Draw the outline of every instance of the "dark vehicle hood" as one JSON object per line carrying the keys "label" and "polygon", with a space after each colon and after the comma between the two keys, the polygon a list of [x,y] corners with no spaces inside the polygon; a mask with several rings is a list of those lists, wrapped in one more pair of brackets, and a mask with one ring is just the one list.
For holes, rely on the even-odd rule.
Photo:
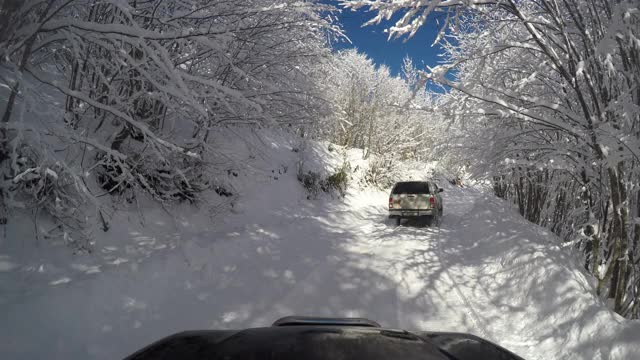
{"label": "dark vehicle hood", "polygon": [[390,359],[423,360],[465,360],[494,359],[515,360],[522,359],[498,346],[472,335],[453,333],[412,333],[402,330],[348,326],[299,326],[272,327],[222,331],[218,330],[182,332],[163,339],[131,355],[125,360],[166,360],[170,359],[191,360],[201,359],[212,360],[216,359],[233,360],[237,359],[248,360],[287,360],[291,359],[312,360],[346,360],[357,359],[386,360]]}

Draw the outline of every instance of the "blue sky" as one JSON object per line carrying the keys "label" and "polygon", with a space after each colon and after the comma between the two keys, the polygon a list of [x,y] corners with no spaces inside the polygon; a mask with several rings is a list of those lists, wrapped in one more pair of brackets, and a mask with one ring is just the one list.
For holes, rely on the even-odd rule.
{"label": "blue sky", "polygon": [[[401,70],[403,59],[407,54],[418,68],[425,68],[421,65],[435,66],[440,59],[437,55],[443,51],[437,46],[431,46],[437,35],[439,29],[437,24],[433,20],[424,25],[410,40],[405,37],[387,41],[388,35],[382,31],[394,23],[390,22],[361,27],[364,23],[373,17],[376,13],[360,10],[355,12],[344,8],[338,16],[344,30],[352,43],[344,42],[335,45],[336,49],[356,47],[360,52],[366,53],[377,64],[384,64],[390,67],[393,74],[397,75]],[[336,6],[337,1],[327,1]]]}

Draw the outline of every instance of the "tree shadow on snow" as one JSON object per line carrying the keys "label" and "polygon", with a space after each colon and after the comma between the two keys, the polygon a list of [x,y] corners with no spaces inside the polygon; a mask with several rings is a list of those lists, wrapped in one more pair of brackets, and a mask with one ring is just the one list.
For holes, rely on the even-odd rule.
{"label": "tree shadow on snow", "polygon": [[[177,245],[148,261],[116,267],[91,281],[82,282],[6,307],[7,318],[0,337],[7,340],[0,348],[1,352],[28,358],[87,358],[120,358],[153,341],[174,332],[191,329],[236,329],[254,326],[268,326],[279,317],[288,315],[349,316],[368,317],[386,326],[420,330],[468,331],[495,341],[525,356],[544,350],[559,349],[565,341],[584,343],[585,348],[567,348],[559,357],[576,352],[589,352],[597,345],[587,345],[588,335],[580,331],[605,313],[590,292],[591,286],[583,275],[574,271],[573,260],[551,244],[539,242],[551,236],[546,231],[519,218],[504,202],[486,196],[470,205],[464,196],[452,197],[440,227],[399,226],[387,219],[383,200],[351,209],[346,202],[323,200],[282,203],[254,216],[250,207],[245,214],[230,215],[224,225],[179,241]],[[610,348],[604,341],[596,343],[605,352]]]}

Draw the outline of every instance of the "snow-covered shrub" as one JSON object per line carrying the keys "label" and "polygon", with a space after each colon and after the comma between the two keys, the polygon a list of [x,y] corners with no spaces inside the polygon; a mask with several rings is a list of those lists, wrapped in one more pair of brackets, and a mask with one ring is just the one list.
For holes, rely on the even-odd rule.
{"label": "snow-covered shrub", "polygon": [[112,195],[116,194],[121,195],[135,184],[130,168],[125,160],[117,159],[112,156],[101,154],[98,158],[96,173],[96,178],[100,187]]}
{"label": "snow-covered shrub", "polygon": [[151,194],[157,199],[163,201],[188,201],[192,203],[197,201],[199,193],[209,188],[210,183],[203,171],[206,168],[201,160],[185,157],[178,161],[168,162],[163,162],[156,164],[138,176],[141,187]]}
{"label": "snow-covered shrub", "polygon": [[399,166],[400,162],[396,160],[394,160],[392,156],[375,156],[370,158],[363,179],[366,185],[371,185],[382,189],[386,189],[392,186],[397,181],[403,180],[403,176]]}
{"label": "snow-covered shrub", "polygon": [[9,183],[9,206],[33,212],[36,222],[39,218],[50,228],[44,229],[44,236],[56,240],[60,239],[77,251],[89,251],[86,229],[86,216],[82,213],[87,202],[87,196],[82,184],[78,184],[79,178],[74,174],[70,173],[66,167],[60,162],[44,159],[42,155],[38,150],[24,145],[19,148],[18,153],[12,168],[13,175]]}
{"label": "snow-covered shrub", "polygon": [[324,181],[324,186],[323,191],[328,192],[337,191],[340,196],[344,197],[349,183],[349,173],[351,168],[349,163],[345,162],[336,172],[328,176]]}
{"label": "snow-covered shrub", "polygon": [[104,155],[100,157],[99,166],[96,171],[99,184],[103,189],[112,194],[125,194],[128,199],[135,197],[135,190],[148,193],[155,199],[161,201],[183,201],[196,202],[197,194],[209,188],[210,183],[203,172],[206,168],[203,162],[197,158],[176,156],[169,159],[158,159],[152,154],[142,156],[130,157],[125,160],[120,160]]}
{"label": "snow-covered shrub", "polygon": [[324,177],[318,172],[310,170],[304,171],[303,166],[299,165],[298,169],[297,178],[308,193],[307,199],[316,199],[321,192],[333,195],[337,193],[338,196],[344,197],[348,188],[350,167],[348,163],[345,162],[337,171],[330,175]]}
{"label": "snow-covered shrub", "polygon": [[321,177],[319,173],[310,170],[305,172],[300,170],[297,175],[297,179],[308,193],[307,199],[316,198],[320,190],[320,185]]}

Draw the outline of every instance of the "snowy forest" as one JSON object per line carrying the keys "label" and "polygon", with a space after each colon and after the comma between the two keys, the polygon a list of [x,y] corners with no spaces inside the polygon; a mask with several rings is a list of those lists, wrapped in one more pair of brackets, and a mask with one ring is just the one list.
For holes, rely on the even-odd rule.
{"label": "snowy forest", "polygon": [[[7,182],[2,195],[5,215],[10,208],[37,208],[54,217],[58,224],[48,236],[63,236],[74,248],[85,249],[88,239],[83,231],[88,220],[80,205],[90,205],[103,228],[109,228],[108,213],[96,198],[108,195],[133,200],[136,193],[146,193],[161,202],[184,201],[196,202],[201,191],[222,185],[211,181],[221,169],[215,167],[216,145],[209,141],[210,134],[224,127],[240,124],[253,127],[281,127],[302,137],[324,138],[342,146],[362,148],[364,159],[372,153],[424,158],[432,150],[424,143],[430,138],[422,115],[433,99],[418,83],[418,72],[408,60],[404,78],[393,77],[385,66],[378,67],[364,55],[353,50],[332,54],[330,44],[342,37],[339,26],[330,19],[335,7],[312,2],[262,1],[89,1],[5,1],[2,10],[3,87],[10,90],[3,112],[2,162]],[[28,112],[48,112],[59,103],[42,106],[44,94],[53,89],[64,97],[64,112],[57,121],[46,121],[46,125],[30,123]],[[14,108],[20,93],[26,101],[32,102],[18,110]]]}
{"label": "snowy forest", "polygon": [[[338,188],[337,198],[349,187],[364,186],[385,190],[402,178],[406,164],[436,163],[434,171],[446,179],[464,178],[464,182],[482,184],[494,195],[513,206],[522,217],[554,234],[555,244],[571,254],[592,279],[598,300],[626,319],[640,319],[640,4],[635,0],[339,0],[5,0],[0,5],[0,218],[4,241],[17,241],[7,229],[21,217],[30,218],[37,241],[61,244],[73,257],[93,253],[99,245],[96,236],[118,228],[118,213],[148,200],[163,208],[182,205],[220,207],[209,202],[212,191],[219,198],[235,197],[234,177],[249,166],[227,155],[223,140],[239,128],[236,142],[248,141],[244,132],[277,129],[298,144],[290,153],[299,157],[311,142],[330,143],[335,152],[355,149],[365,169],[346,163],[318,175],[301,162],[293,171],[304,187]],[[356,49],[336,49],[336,44],[349,42],[337,14],[365,10],[370,20],[362,24],[367,29],[385,31],[390,41],[412,43],[413,36],[428,24],[437,24],[439,31],[435,44],[443,49],[439,66],[423,67],[406,58],[399,75]],[[347,179],[357,170],[365,172],[360,186]]]}
{"label": "snowy forest", "polygon": [[355,1],[344,1],[351,8],[366,6],[378,13],[369,23],[377,24],[399,11],[404,15],[389,30],[390,37],[412,36],[432,12],[444,12],[441,41],[448,49],[443,64],[420,73],[422,81],[433,81],[452,90],[440,98],[436,108],[452,126],[445,133],[448,140],[466,144],[452,150],[461,160],[468,156],[474,161],[476,174],[493,180],[495,195],[513,200],[524,218],[550,229],[584,255],[585,265],[598,280],[598,293],[612,300],[614,311],[637,320],[640,316],[640,107],[640,7],[633,1],[476,1]]}

